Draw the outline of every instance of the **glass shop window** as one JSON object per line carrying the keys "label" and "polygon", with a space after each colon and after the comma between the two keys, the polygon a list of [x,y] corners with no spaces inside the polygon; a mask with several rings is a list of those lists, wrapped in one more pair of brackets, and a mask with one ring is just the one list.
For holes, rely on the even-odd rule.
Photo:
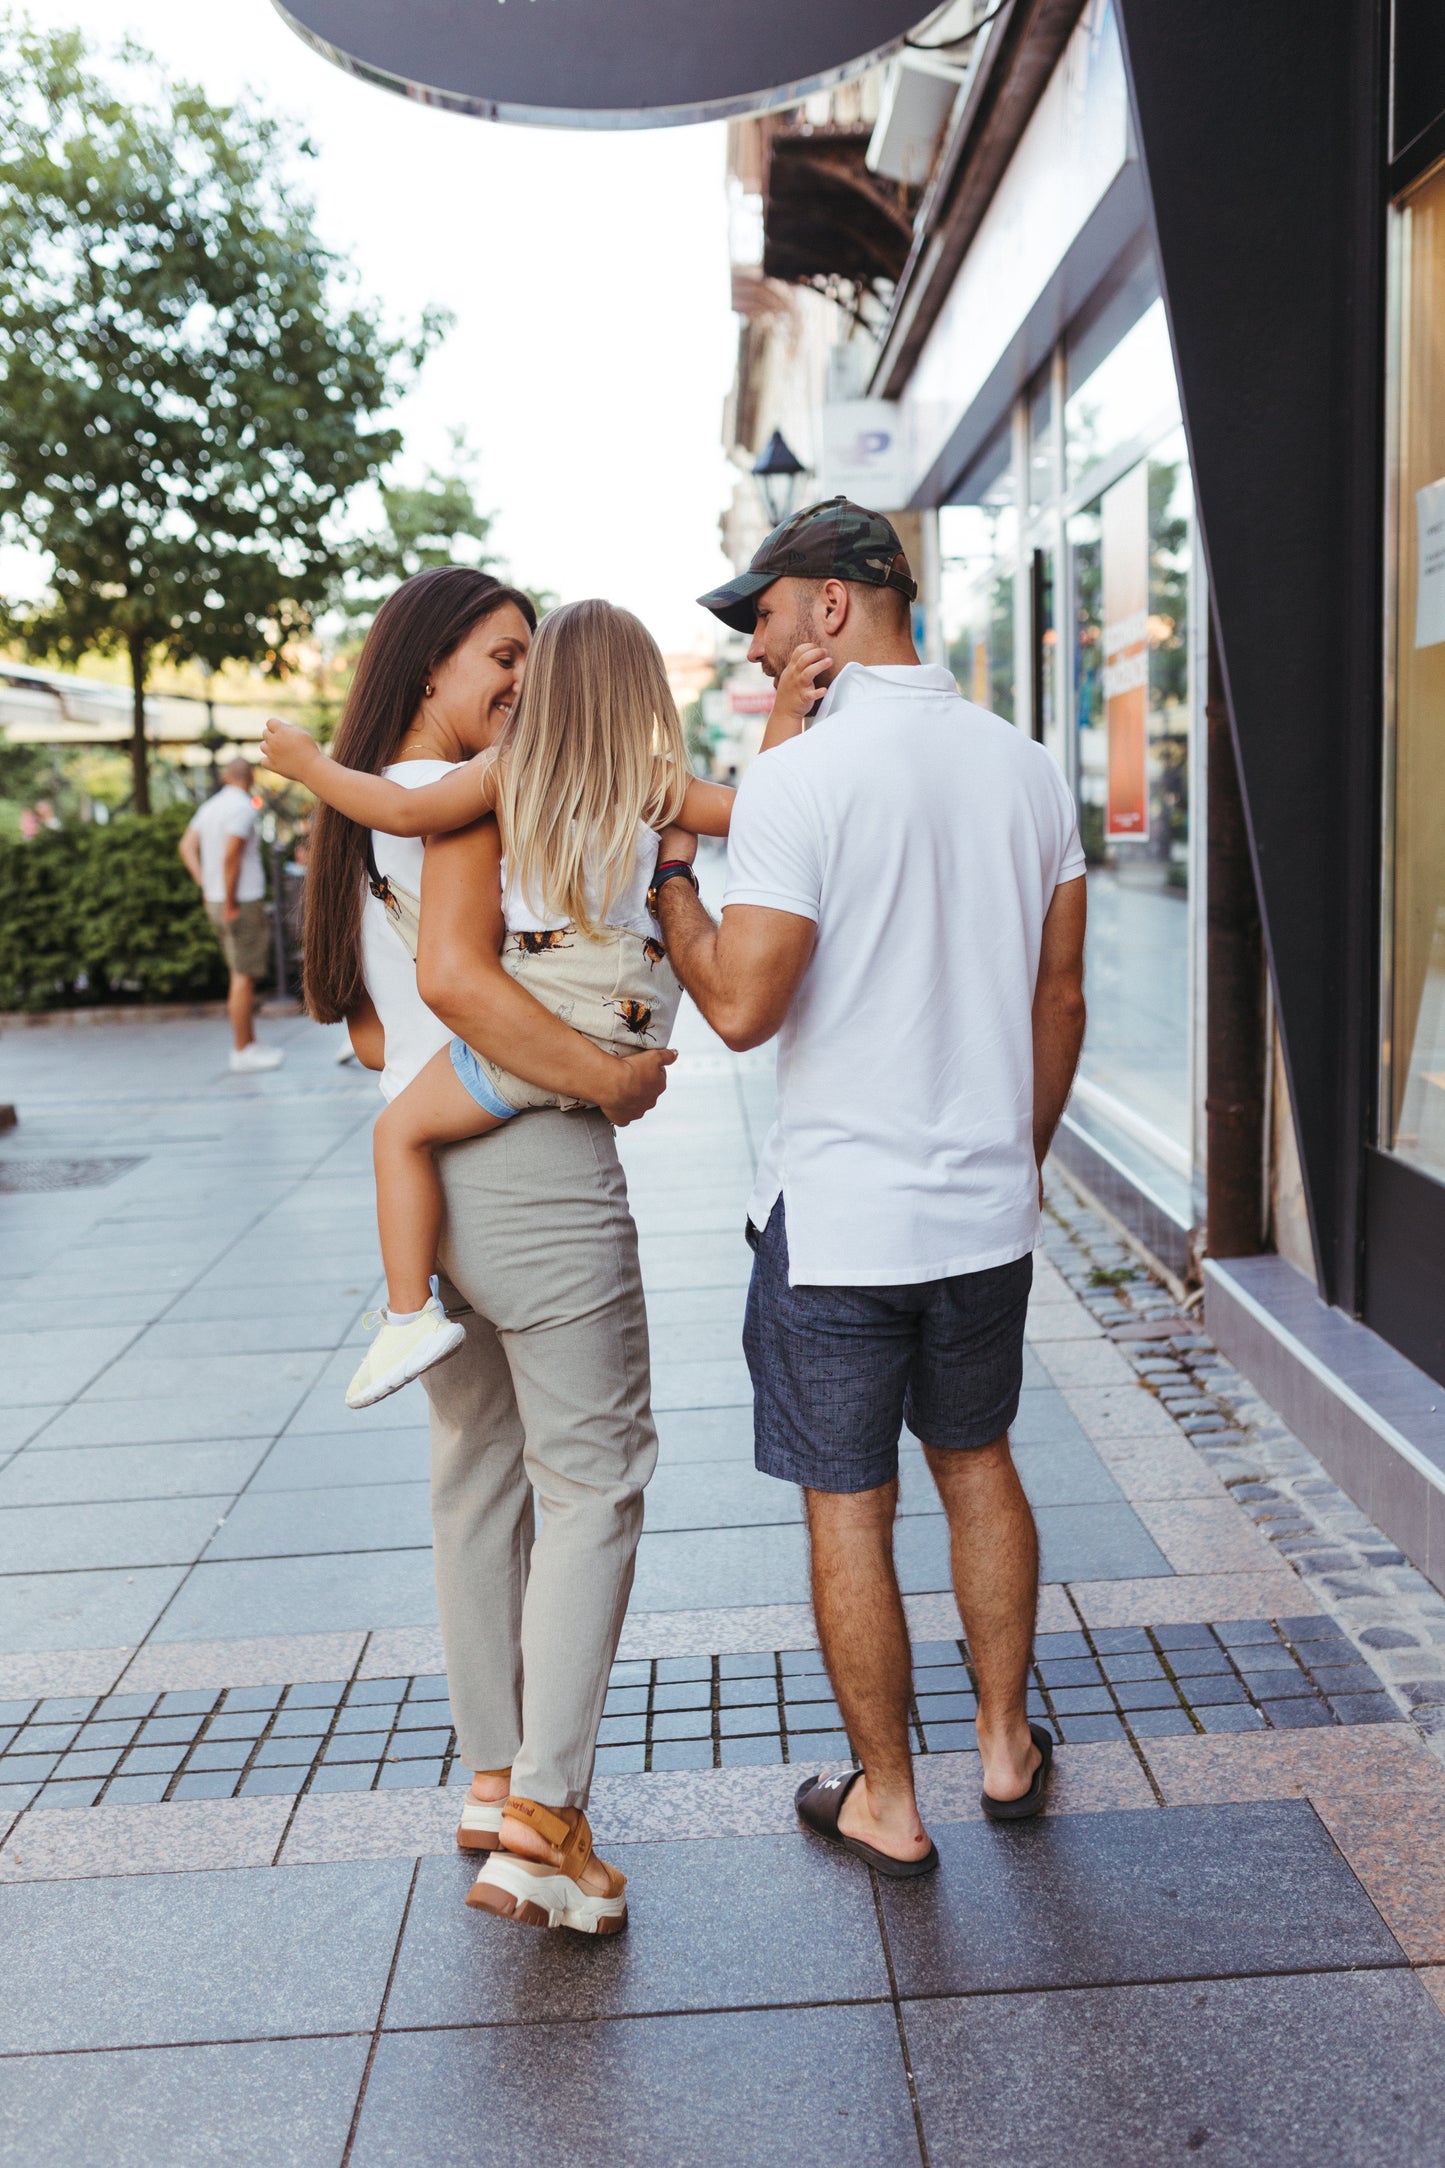
{"label": "glass shop window", "polygon": [[1155,301],[1077,388],[1072,379],[1072,357],[1065,413],[1066,483],[1071,492],[1096,466],[1103,466],[1127,445],[1148,443],[1178,417],[1178,399],[1162,298]]}
{"label": "glass shop window", "polygon": [[1417,187],[1401,208],[1396,303],[1399,364],[1395,386],[1394,684],[1385,878],[1385,989],[1382,1042],[1382,1143],[1426,1172],[1445,1180],[1445,167],[1442,163]]}
{"label": "glass shop window", "polygon": [[1081,830],[1090,879],[1090,1023],[1081,1075],[1125,1105],[1176,1148],[1187,1149],[1190,1137],[1189,888],[1190,670],[1188,608],[1192,543],[1192,492],[1182,433],[1175,433],[1068,521],[1068,557],[1072,615],[1072,686]]}
{"label": "glass shop window", "polygon": [[965,697],[1012,722],[1017,716],[1015,617],[1019,532],[1016,482],[1009,454],[1010,436],[1006,429],[990,445],[951,503],[940,509],[943,624],[950,666]]}

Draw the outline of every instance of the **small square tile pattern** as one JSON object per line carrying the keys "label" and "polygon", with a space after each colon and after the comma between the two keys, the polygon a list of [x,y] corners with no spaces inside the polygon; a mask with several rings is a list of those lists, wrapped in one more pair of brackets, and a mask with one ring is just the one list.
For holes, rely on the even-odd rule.
{"label": "small square tile pattern", "polygon": [[[0,1734],[0,1819],[26,1808],[441,1786],[461,1777],[443,1677],[423,1676],[12,1703]],[[1398,1721],[1397,1708],[1361,1655],[1327,1616],[1039,1633],[1036,1640],[1028,1709],[1065,1743]],[[597,1770],[608,1775],[849,1759],[847,1732],[816,1650],[620,1661],[614,1669],[599,1736]],[[912,1726],[916,1752],[945,1752],[974,1747],[975,1683],[965,1643],[950,1640],[915,1644]]]}

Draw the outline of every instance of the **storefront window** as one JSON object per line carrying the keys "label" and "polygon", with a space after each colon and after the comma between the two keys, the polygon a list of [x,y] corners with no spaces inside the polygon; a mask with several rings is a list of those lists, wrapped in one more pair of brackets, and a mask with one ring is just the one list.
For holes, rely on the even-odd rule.
{"label": "storefront window", "polygon": [[1396,399],[1394,712],[1392,737],[1391,850],[1387,855],[1387,933],[1382,1142],[1430,1173],[1445,1180],[1445,169],[1442,165],[1429,176],[1403,207],[1399,225],[1398,352]]}
{"label": "storefront window", "polygon": [[940,551],[943,579],[943,623],[951,668],[964,696],[1009,721],[1016,719],[1015,611],[1018,546],[1017,496],[1006,431],[984,456],[954,502],[940,509]]}
{"label": "storefront window", "polygon": [[1072,686],[1081,828],[1090,879],[1089,1030],[1081,1071],[1084,1081],[1133,1112],[1181,1162],[1190,1145],[1189,719],[1190,705],[1188,618],[1192,501],[1182,436],[1175,434],[1068,522],[1073,621]]}
{"label": "storefront window", "polygon": [[1122,447],[1159,434],[1177,414],[1178,403],[1163,302],[1157,299],[1077,388],[1071,381],[1065,411],[1067,483],[1070,489]]}

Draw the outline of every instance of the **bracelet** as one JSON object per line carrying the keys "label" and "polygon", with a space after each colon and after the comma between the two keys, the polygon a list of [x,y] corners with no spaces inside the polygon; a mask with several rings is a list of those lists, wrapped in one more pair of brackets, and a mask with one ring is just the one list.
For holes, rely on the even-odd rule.
{"label": "bracelet", "polygon": [[668,861],[658,866],[647,894],[646,902],[649,913],[656,919],[659,891],[668,880],[678,877],[687,879],[696,895],[699,891],[699,886],[693,866],[684,861]]}

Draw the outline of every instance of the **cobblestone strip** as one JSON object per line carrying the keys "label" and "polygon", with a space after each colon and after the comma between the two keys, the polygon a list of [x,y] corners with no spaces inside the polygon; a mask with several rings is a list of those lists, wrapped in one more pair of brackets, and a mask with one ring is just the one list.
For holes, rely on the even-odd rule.
{"label": "cobblestone strip", "polygon": [[1131,1365],[1139,1381],[1167,1410],[1260,1533],[1301,1577],[1315,1606],[1335,1618],[1385,1683],[1388,1691],[1445,1760],[1445,1599],[1360,1511],[1301,1442],[1217,1350],[1192,1311],[1182,1311],[1172,1295],[1076,1196],[1060,1177],[1047,1183],[1044,1247],[1053,1267]]}

